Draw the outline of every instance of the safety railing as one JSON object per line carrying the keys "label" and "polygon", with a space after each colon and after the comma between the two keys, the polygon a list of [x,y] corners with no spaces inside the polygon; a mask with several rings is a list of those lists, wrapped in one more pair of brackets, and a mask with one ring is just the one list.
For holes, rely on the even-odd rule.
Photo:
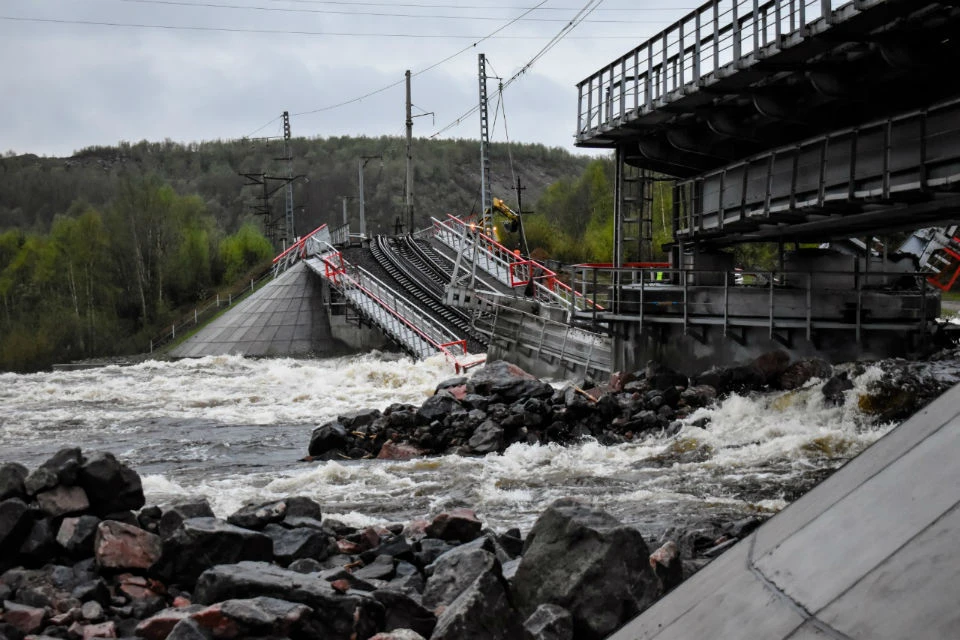
{"label": "safety railing", "polygon": [[499,304],[496,296],[482,295],[480,301],[484,313],[477,322],[477,328],[488,336],[491,344],[507,350],[521,349],[532,357],[545,362],[558,363],[565,369],[572,372],[580,371],[586,375],[608,375],[612,370],[612,344],[608,337],[600,333],[592,332],[535,314],[525,312],[511,305]]}
{"label": "safety railing", "polygon": [[859,344],[865,331],[915,331],[924,336],[939,312],[939,293],[928,285],[928,272],[885,271],[860,267],[862,262],[852,258],[853,270],[791,271],[710,270],[649,268],[598,269],[583,267],[574,270],[573,283],[599,306],[618,298],[617,308],[613,311],[581,312],[578,318],[604,324],[612,320],[656,324],[680,324],[686,334],[703,325],[721,326],[725,334],[744,327],[768,327],[771,338],[782,329],[801,330],[810,338],[814,331],[822,329],[849,329]]}
{"label": "safety railing", "polygon": [[330,233],[325,223],[304,236],[298,239],[273,260],[275,276],[281,274],[298,261],[308,256],[308,246],[311,241],[326,244],[330,244]]}
{"label": "safety railing", "polygon": [[441,352],[455,367],[458,372],[481,363],[486,359],[482,354],[468,354],[465,340],[458,337],[421,310],[417,305],[410,301],[361,267],[348,263],[334,247],[327,245],[323,251],[315,251],[314,256],[307,261],[311,268],[326,279],[359,311],[417,358],[425,358]]}
{"label": "safety railing", "polygon": [[476,223],[468,223],[452,215],[443,221],[433,218],[433,236],[455,251],[460,252],[465,258],[475,262],[477,267],[494,277],[500,282],[514,289],[522,287],[540,302],[582,310],[595,304],[582,296],[559,278],[558,274],[536,261],[523,257],[517,252],[510,250],[480,230]]}
{"label": "safety railing", "polygon": [[[932,189],[948,189],[960,180],[960,133],[955,124],[960,115],[960,100],[954,99],[918,110],[844,129],[765,152],[678,184],[676,188],[676,236],[683,238],[705,233],[717,234],[727,228],[736,233],[738,226],[802,209],[822,209],[827,206],[837,207],[854,200],[869,198],[885,201],[910,192],[925,193]],[[835,234],[837,222],[831,221]]]}
{"label": "safety railing", "polygon": [[626,54],[607,65],[578,84],[579,97],[577,137],[586,137],[609,126],[615,126],[629,117],[653,110],[675,92],[698,86],[711,74],[721,75],[726,68],[735,70],[759,59],[762,55],[803,39],[810,25],[821,20],[829,22],[836,10],[845,5],[878,4],[882,0],[710,0]]}

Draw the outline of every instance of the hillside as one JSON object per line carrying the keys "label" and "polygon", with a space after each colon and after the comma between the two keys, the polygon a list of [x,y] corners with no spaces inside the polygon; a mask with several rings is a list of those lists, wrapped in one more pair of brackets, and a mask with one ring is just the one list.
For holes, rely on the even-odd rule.
{"label": "hillside", "polygon": [[[246,172],[282,176],[286,171],[281,140],[237,140],[188,144],[143,142],[85,149],[68,158],[49,158],[30,155],[0,157],[0,231],[13,228],[46,233],[56,214],[65,213],[76,200],[98,208],[111,204],[123,181],[151,175],[170,185],[178,195],[199,195],[219,228],[230,234],[251,215],[260,187],[244,186],[246,179],[239,174]],[[393,231],[396,217],[402,210],[405,174],[405,146],[403,138],[339,138],[292,139],[294,174],[305,176],[295,183],[296,233],[305,233],[322,223],[339,224],[342,218],[342,196],[350,196],[348,207],[352,221],[357,219],[358,166],[361,156],[383,156],[367,162],[364,178],[368,230],[373,233]],[[467,140],[413,140],[415,174],[414,191],[418,227],[431,216],[468,213],[479,208],[479,142]],[[515,199],[510,161],[526,189],[523,194],[526,209],[533,205],[550,183],[579,177],[590,159],[540,145],[492,145],[491,149],[491,178],[493,193],[513,203]],[[281,190],[271,198],[272,215],[280,216],[284,210]]]}

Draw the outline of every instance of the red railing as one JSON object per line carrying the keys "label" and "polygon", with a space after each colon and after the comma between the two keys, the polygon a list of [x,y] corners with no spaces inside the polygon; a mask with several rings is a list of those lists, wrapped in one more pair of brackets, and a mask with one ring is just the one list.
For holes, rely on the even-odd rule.
{"label": "red railing", "polygon": [[[535,285],[547,292],[554,298],[559,298],[565,303],[578,299],[585,305],[601,310],[595,303],[582,295],[560,279],[558,274],[537,261],[522,257],[517,250],[511,250],[501,244],[496,240],[480,230],[476,223],[469,223],[448,213],[449,220],[467,229],[483,249],[506,267],[510,286],[514,288],[527,285],[533,280]],[[446,223],[438,220],[434,220],[434,230]]]}
{"label": "red railing", "polygon": [[[942,252],[948,256],[946,260],[947,266],[938,273],[927,278],[928,282],[932,285],[943,291],[950,291],[960,275],[960,253],[949,247],[941,247],[937,252]],[[952,241],[955,246],[960,247],[960,238],[953,236]]]}
{"label": "red railing", "polygon": [[[485,361],[485,357],[467,360],[468,353],[466,340],[462,339],[445,342],[440,342],[412,323],[391,305],[368,287],[364,286],[360,279],[351,275],[348,271],[348,267],[354,267],[344,260],[341,252],[337,251],[322,256],[322,261],[324,265],[324,276],[339,288],[351,287],[360,291],[425,342],[444,355],[448,361],[453,363],[458,374]],[[460,357],[452,351],[452,347],[459,347]],[[358,267],[355,267],[358,273],[371,277]]]}
{"label": "red railing", "polygon": [[296,251],[299,258],[305,258],[306,244],[307,240],[320,231],[324,229],[328,225],[324,224],[315,229],[292,244],[275,258],[273,259],[273,263],[276,264],[285,258],[291,256],[292,252]]}

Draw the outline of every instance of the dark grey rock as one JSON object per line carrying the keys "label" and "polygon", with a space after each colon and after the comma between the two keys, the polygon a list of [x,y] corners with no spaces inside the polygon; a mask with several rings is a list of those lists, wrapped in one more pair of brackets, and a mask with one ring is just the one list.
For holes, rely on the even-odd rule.
{"label": "dark grey rock", "polygon": [[440,382],[436,387],[435,394],[442,390],[465,385],[468,379],[466,376],[460,376],[458,377],[450,378]]}
{"label": "dark grey rock", "polygon": [[94,514],[101,516],[112,515],[120,511],[141,509],[145,503],[141,479],[135,471],[120,462],[111,453],[95,453],[85,460],[80,470],[78,481],[85,491],[91,504],[91,509]]}
{"label": "dark grey rock", "polygon": [[456,546],[445,541],[433,538],[425,538],[418,543],[420,550],[415,553],[415,562],[422,568],[432,563],[440,556],[454,548]]}
{"label": "dark grey rock", "polygon": [[374,579],[388,581],[392,579],[396,573],[396,561],[391,555],[379,555],[373,562],[358,569],[353,572],[355,577],[364,580],[369,580]]}
{"label": "dark grey rock", "polygon": [[0,501],[5,500],[12,497],[25,498],[26,494],[24,485],[24,481],[30,471],[24,466],[18,463],[5,463],[0,466]]}
{"label": "dark grey rock", "polygon": [[301,573],[318,573],[324,570],[326,567],[318,561],[312,558],[302,558],[290,563],[288,569]]}
{"label": "dark grey rock", "polygon": [[316,636],[336,640],[346,640],[369,637],[382,627],[384,612],[383,606],[367,594],[353,591],[341,594],[336,591],[323,579],[277,567],[268,563],[256,562],[242,562],[237,564],[217,566],[204,572],[198,580],[194,594],[195,601],[202,604],[210,604],[230,599],[264,596],[305,604],[313,609],[311,620]]}
{"label": "dark grey rock", "polygon": [[460,550],[456,549],[440,557],[428,569],[428,577],[423,594],[423,606],[434,611],[438,607],[448,605],[467,589],[479,576],[488,573],[500,576],[500,566],[494,555],[487,551],[479,549]]}
{"label": "dark grey rock", "polygon": [[779,387],[786,390],[798,389],[812,379],[817,378],[828,378],[832,376],[833,370],[832,366],[824,360],[818,358],[810,359],[800,360],[789,365],[780,376],[779,381]]}
{"label": "dark grey rock", "polygon": [[453,509],[448,512],[444,512],[436,516],[425,529],[427,536],[449,541],[468,542],[478,537],[482,528],[482,524],[477,518],[474,511],[467,509]]}
{"label": "dark grey rock", "polygon": [[271,523],[277,523],[283,520],[286,514],[287,504],[285,500],[279,500],[266,503],[246,505],[226,518],[228,523],[240,527],[253,530],[261,530]]}
{"label": "dark grey rock", "polygon": [[330,539],[325,533],[309,528],[288,529],[278,524],[268,524],[262,532],[273,540],[273,555],[277,562],[285,566],[296,560],[307,558],[322,560],[329,555]]}
{"label": "dark grey rock", "polygon": [[498,424],[491,420],[487,420],[476,427],[467,444],[475,453],[484,454],[500,451],[504,445],[504,430]]}
{"label": "dark grey rock", "polygon": [[553,394],[553,389],[548,383],[538,380],[515,365],[502,361],[489,362],[481,369],[475,372],[467,383],[467,393],[485,396],[496,396],[508,402],[523,398],[550,398]]}
{"label": "dark grey rock", "polygon": [[460,640],[467,638],[474,640],[513,640],[523,637],[522,620],[516,611],[511,607],[507,590],[497,572],[489,571],[478,576],[463,593],[447,606],[439,618],[430,640]]}
{"label": "dark grey rock", "polygon": [[44,518],[35,521],[29,532],[22,542],[20,547],[21,561],[36,567],[47,562],[56,555],[59,549],[56,540],[56,524],[52,518]]}
{"label": "dark grey rock", "polygon": [[853,382],[849,380],[847,371],[843,371],[828,380],[822,388],[822,393],[827,403],[834,406],[839,406],[843,404],[845,400],[845,392],[853,388]]}
{"label": "dark grey rock", "polygon": [[59,485],[50,489],[44,490],[36,494],[37,504],[46,515],[56,518],[67,515],[78,515],[87,511],[90,507],[90,503],[85,491],[80,486],[69,486]]}
{"label": "dark grey rock", "polygon": [[418,601],[399,590],[385,589],[379,589],[373,593],[373,597],[384,607],[385,613],[383,631],[390,631],[401,629],[411,629],[426,638],[430,637],[437,623],[434,613],[423,607]]}
{"label": "dark grey rock", "polygon": [[27,535],[32,527],[33,521],[26,504],[18,498],[10,498],[0,502],[0,571],[16,564],[16,556],[23,538]]}
{"label": "dark grey rock", "polygon": [[230,564],[245,560],[256,560],[269,561],[273,559],[273,543],[269,537],[261,533],[234,526],[214,518],[191,518],[184,521],[179,529],[163,542],[163,552],[158,571],[159,575],[170,583],[175,581],[190,587],[200,574],[211,567],[222,564]]}
{"label": "dark grey rock", "polygon": [[338,416],[337,421],[343,426],[346,431],[353,431],[362,427],[366,427],[371,425],[381,416],[381,412],[377,409],[361,409]]}
{"label": "dark grey rock", "polygon": [[166,636],[166,640],[212,640],[213,634],[208,630],[202,628],[196,620],[192,618],[184,618],[175,624],[169,635]]}
{"label": "dark grey rock", "polygon": [[539,605],[523,624],[528,636],[528,640],[573,640],[573,620],[569,611],[557,605],[548,603]]}
{"label": "dark grey rock", "polygon": [[312,432],[311,438],[308,449],[309,456],[322,456],[331,452],[348,449],[351,445],[351,439],[343,425],[337,421],[333,421],[320,426]]}
{"label": "dark grey rock", "polygon": [[429,423],[436,420],[443,421],[447,416],[456,411],[463,409],[457,400],[447,392],[440,392],[426,400],[417,411],[418,418],[424,422]]}
{"label": "dark grey rock", "polygon": [[513,582],[516,606],[525,615],[530,616],[539,605],[547,603],[557,604],[567,609],[573,617],[576,637],[588,640],[598,640],[605,637],[652,603],[656,595],[657,581],[649,564],[649,552],[639,532],[622,524],[611,515],[576,500],[567,498],[556,501],[541,515],[527,536],[523,557]]}
{"label": "dark grey rock", "polygon": [[182,503],[176,504],[165,510],[160,519],[159,526],[159,533],[161,537],[166,538],[173,534],[186,519],[200,517],[215,517],[212,509],[207,501],[204,499],[196,502]]}
{"label": "dark grey rock", "polygon": [[235,623],[239,637],[271,636],[275,637],[284,636],[305,637],[313,630],[309,628],[308,617],[312,612],[311,608],[303,604],[291,602],[273,597],[255,597],[244,599],[233,599],[225,601],[216,606],[223,617]]}
{"label": "dark grey rock", "polygon": [[[322,510],[320,505],[313,499],[305,496],[293,496],[285,499],[286,505],[286,510],[284,518],[284,524],[289,524],[292,519],[312,519],[318,521],[322,520]],[[293,526],[301,526],[299,525],[290,525]]]}

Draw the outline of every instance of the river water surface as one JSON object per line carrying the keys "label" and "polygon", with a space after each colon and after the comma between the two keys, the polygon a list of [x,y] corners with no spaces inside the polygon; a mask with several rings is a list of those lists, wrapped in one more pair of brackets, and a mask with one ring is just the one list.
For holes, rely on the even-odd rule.
{"label": "river water surface", "polygon": [[[557,497],[578,495],[655,537],[665,528],[715,518],[729,520],[752,514],[776,512],[822,477],[886,433],[893,425],[872,423],[857,410],[857,396],[882,373],[878,367],[866,366],[841,407],[826,406],[818,380],[798,391],[729,398],[718,406],[689,415],[680,433],[607,448],[590,441],[573,446],[512,446],[504,454],[475,458],[449,456],[400,462],[386,461],[302,462],[313,428],[351,410],[373,407],[383,409],[393,402],[421,404],[440,381],[454,374],[441,358],[420,362],[377,354],[322,360],[252,359],[230,356],[25,375],[0,373],[0,462],[17,461],[33,468],[62,446],[113,452],[141,474],[148,504],[166,505],[189,498],[207,497],[217,515],[224,517],[246,503],[293,495],[308,495],[323,504],[325,514],[354,525],[403,521],[466,505],[497,530],[519,525],[525,534],[545,505]],[[941,366],[936,375],[958,377],[956,367]]]}

